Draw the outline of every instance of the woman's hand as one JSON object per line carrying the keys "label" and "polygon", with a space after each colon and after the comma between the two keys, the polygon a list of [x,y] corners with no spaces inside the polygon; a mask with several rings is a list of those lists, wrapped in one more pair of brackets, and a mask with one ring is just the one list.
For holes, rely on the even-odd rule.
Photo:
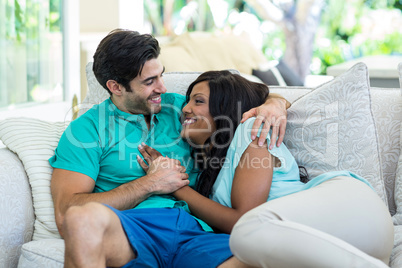
{"label": "woman's hand", "polygon": [[241,123],[245,122],[248,118],[253,117],[257,117],[253,125],[251,133],[251,139],[255,141],[259,129],[262,123],[264,123],[258,141],[258,145],[261,146],[263,145],[271,127],[272,127],[271,142],[270,140],[269,149],[272,149],[275,143],[275,141],[278,148],[283,141],[286,129],[287,119],[287,111],[286,109],[290,107],[290,103],[286,99],[279,97],[274,97],[268,98],[264,104],[258,107],[252,109],[244,113],[242,118]]}
{"label": "woman's hand", "polygon": [[146,162],[141,158],[138,156],[137,155],[137,160],[142,168],[144,169],[144,171],[148,173],[149,167],[152,163],[154,161],[159,157],[163,155],[158,151],[149,146],[144,143],[142,143],[142,144],[138,146],[139,151],[146,161]]}
{"label": "woman's hand", "polygon": [[186,172],[186,168],[182,166],[179,160],[173,159],[166,157],[162,156],[162,154],[156,150],[142,143],[138,148],[140,152],[143,156],[146,162],[137,155],[137,159],[140,165],[148,175],[148,180],[152,180],[153,190],[153,194],[169,194],[189,184],[188,175]]}

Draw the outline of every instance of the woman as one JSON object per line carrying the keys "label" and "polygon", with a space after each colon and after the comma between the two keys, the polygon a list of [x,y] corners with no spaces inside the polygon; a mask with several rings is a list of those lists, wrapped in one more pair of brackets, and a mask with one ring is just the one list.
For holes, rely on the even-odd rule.
{"label": "woman", "polygon": [[180,189],[174,193],[175,197],[187,202],[193,214],[202,219],[217,230],[231,234],[230,246],[234,254],[242,261],[252,266],[275,267],[386,267],[393,245],[393,226],[388,210],[366,180],[347,171],[336,171],[323,174],[305,183],[301,182],[298,165],[285,145],[268,149],[269,135],[265,144],[260,146],[250,138],[250,131],[255,119],[249,119],[240,125],[241,114],[250,109],[263,103],[269,93],[266,85],[252,82],[227,71],[212,71],[201,74],[189,87],[187,94],[187,105],[183,108],[184,120],[181,134],[194,149],[194,154],[200,169],[197,192],[188,186]]}

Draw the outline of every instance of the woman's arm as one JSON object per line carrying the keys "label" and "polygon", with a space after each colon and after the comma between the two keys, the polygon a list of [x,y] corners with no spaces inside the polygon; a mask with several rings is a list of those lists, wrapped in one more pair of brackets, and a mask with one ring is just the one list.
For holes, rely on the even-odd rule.
{"label": "woman's arm", "polygon": [[267,201],[272,180],[273,168],[273,159],[267,148],[267,143],[263,146],[257,146],[257,140],[254,140],[244,152],[236,169],[233,181],[231,195],[232,208],[227,207],[220,204],[201,195],[190,187],[184,187],[173,193],[176,198],[187,202],[192,213],[199,218],[203,220],[212,227],[226,233],[230,233],[234,225],[242,215],[251,209]]}

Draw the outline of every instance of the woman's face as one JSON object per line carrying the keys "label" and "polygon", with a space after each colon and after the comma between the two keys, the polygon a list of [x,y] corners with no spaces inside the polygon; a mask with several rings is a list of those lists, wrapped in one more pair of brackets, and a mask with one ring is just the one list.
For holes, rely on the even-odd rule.
{"label": "woman's face", "polygon": [[187,139],[192,146],[197,145],[204,145],[206,141],[212,134],[216,129],[215,123],[210,113],[209,108],[209,101],[210,91],[208,81],[204,81],[199,83],[198,83],[193,87],[188,104],[182,109],[185,119],[182,126],[181,136]]}

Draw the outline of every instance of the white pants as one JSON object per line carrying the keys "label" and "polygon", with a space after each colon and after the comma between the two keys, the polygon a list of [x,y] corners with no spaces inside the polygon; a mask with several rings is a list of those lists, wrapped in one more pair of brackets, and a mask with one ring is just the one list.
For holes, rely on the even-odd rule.
{"label": "white pants", "polygon": [[258,267],[321,267],[345,268],[350,267],[387,267],[393,246],[394,231],[391,217],[385,204],[373,190],[361,181],[348,177],[336,177],[313,188],[270,201],[259,206],[242,216],[233,229],[230,239],[230,247],[234,255],[246,264]]}

